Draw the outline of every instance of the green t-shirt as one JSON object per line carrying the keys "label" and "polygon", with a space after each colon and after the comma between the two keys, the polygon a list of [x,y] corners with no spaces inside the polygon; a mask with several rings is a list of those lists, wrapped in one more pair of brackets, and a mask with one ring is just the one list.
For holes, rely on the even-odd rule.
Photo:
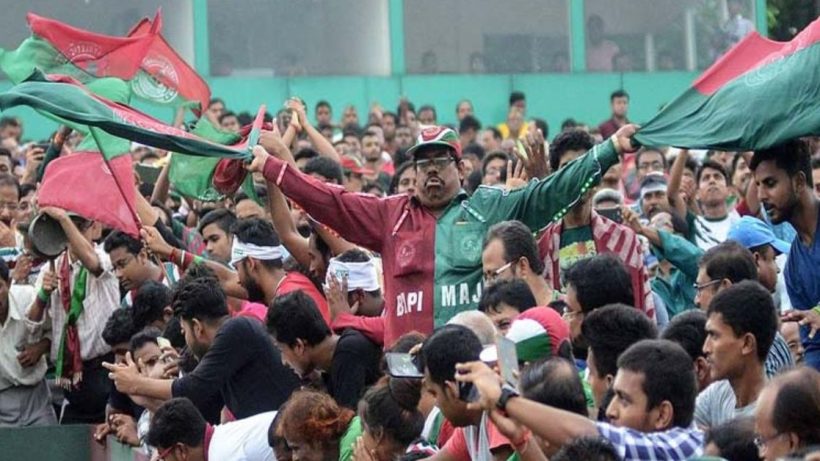
{"label": "green t-shirt", "polygon": [[591,226],[582,226],[582,227],[562,229],[560,238],[559,261],[560,272],[562,277],[565,271],[579,260],[586,259],[597,254]]}
{"label": "green t-shirt", "polygon": [[339,447],[339,461],[348,461],[352,460],[354,448],[356,441],[363,433],[363,428],[359,416],[355,416],[351,421],[345,433],[340,440]]}

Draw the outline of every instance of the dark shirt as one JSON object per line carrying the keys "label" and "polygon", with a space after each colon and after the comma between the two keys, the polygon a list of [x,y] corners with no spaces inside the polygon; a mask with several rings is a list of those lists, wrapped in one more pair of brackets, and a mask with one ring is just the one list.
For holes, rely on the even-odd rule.
{"label": "dark shirt", "polygon": [[[605,140],[607,139],[617,132],[617,131],[622,125],[617,122],[614,117],[600,124],[598,128],[600,132],[603,139]],[[629,123],[628,120],[623,123],[625,124]]]}
{"label": "dark shirt", "polygon": [[246,317],[236,317],[228,320],[219,328],[211,346],[192,373],[174,381],[172,388],[172,397],[187,397],[199,408],[207,408],[210,400],[221,398],[227,407],[238,420],[264,412],[277,410],[299,385],[298,377],[287,367],[283,365],[279,351],[274,347],[270,338],[258,320]]}
{"label": "dark shirt", "polygon": [[375,343],[366,338],[362,333],[352,329],[347,329],[341,334],[334,351],[330,373],[326,378],[327,386],[329,393],[339,405],[356,410],[359,400],[368,386],[375,384],[380,377],[381,348]]}

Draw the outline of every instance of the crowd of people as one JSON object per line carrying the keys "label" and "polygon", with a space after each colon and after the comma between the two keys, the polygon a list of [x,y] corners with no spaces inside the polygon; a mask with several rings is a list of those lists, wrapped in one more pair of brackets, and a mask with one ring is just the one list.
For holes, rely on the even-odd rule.
{"label": "crowd of people", "polygon": [[[262,132],[248,165],[256,190],[208,202],[181,195],[169,179],[172,153],[134,144],[136,211],[141,222],[140,238],[60,208],[38,205],[38,170],[51,140],[28,142],[20,120],[4,116],[0,129],[0,427],[94,423],[97,442],[116,439],[157,460],[602,460],[684,460],[709,455],[730,460],[820,459],[820,159],[820,138],[802,138],[756,152],[699,151],[638,144],[631,138],[640,128],[629,120],[629,93],[619,89],[610,95],[611,117],[596,126],[568,119],[557,129],[528,113],[525,94],[512,92],[506,121],[495,126],[480,123],[469,99],[457,103],[455,126],[440,124],[436,107],[402,99],[394,113],[376,104],[362,119],[352,105],[337,118],[326,100],[309,107],[299,98],[289,99]],[[67,249],[52,261],[37,252],[28,226],[36,216],[51,217],[66,236]],[[223,100],[213,98],[203,117],[224,132],[237,132],[252,121],[249,114],[231,112]],[[82,139],[76,132],[66,136],[61,155],[69,155]]]}

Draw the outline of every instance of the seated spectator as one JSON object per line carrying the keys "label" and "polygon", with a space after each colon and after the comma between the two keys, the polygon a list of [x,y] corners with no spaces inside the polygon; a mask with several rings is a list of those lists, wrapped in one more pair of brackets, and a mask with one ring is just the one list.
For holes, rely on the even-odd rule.
{"label": "seated spectator", "polygon": [[820,444],[820,406],[820,373],[809,367],[801,367],[795,370],[787,372],[769,382],[759,397],[755,420],[756,444],[762,457],[767,461],[773,461],[808,448]]}
{"label": "seated spectator", "polygon": [[731,420],[711,428],[706,434],[705,439],[704,455],[719,457],[731,461],[759,460],[758,450],[755,444],[754,422],[752,418],[743,417]]}
{"label": "seated spectator", "polygon": [[602,422],[596,423],[583,416],[520,397],[517,391],[507,386],[502,386],[498,375],[486,365],[478,361],[457,364],[456,381],[471,383],[477,388],[481,398],[469,408],[482,408],[488,411],[504,411],[509,418],[525,427],[551,445],[563,446],[578,438],[588,436],[602,436],[610,442],[624,461],[653,459],[684,460],[702,454],[703,432],[691,427],[695,402],[696,386],[690,359],[684,350],[676,344],[665,340],[643,340],[631,346],[618,358],[618,371],[613,383],[615,394],[608,413],[613,415],[613,420],[619,422],[632,421],[628,427]]}
{"label": "seated spectator", "polygon": [[323,374],[329,393],[340,406],[355,409],[367,386],[374,384],[380,378],[380,366],[381,350],[377,345],[369,340],[357,330],[347,329],[339,335],[333,333],[324,321],[312,299],[302,292],[297,291],[277,298],[272,305],[268,313],[267,322],[268,331],[273,336],[285,362],[299,375],[304,378],[315,370]]}
{"label": "seated spectator", "polygon": [[572,441],[564,446],[554,455],[550,457],[550,461],[574,461],[578,460],[593,461],[620,461],[621,459],[617,452],[610,442],[603,438],[599,437],[582,437]]}
{"label": "seated spectator", "polygon": [[252,417],[214,426],[207,423],[192,402],[185,398],[174,398],[164,403],[153,416],[146,443],[157,448],[158,458],[163,460],[180,459],[195,461],[241,459],[268,461],[274,461],[273,452],[267,444],[267,430],[271,422],[276,415],[275,411],[265,412]]}
{"label": "seated spectator", "polygon": [[566,306],[564,313],[564,318],[570,326],[570,332],[576,357],[586,359],[586,344],[582,336],[581,328],[586,316],[596,309],[609,304],[619,304],[631,305],[634,301],[633,293],[629,275],[622,263],[614,255],[600,255],[577,262],[569,269],[565,275],[567,289]]}
{"label": "seated spectator", "polygon": [[354,459],[369,459],[375,461],[391,461],[405,453],[409,445],[421,434],[424,423],[424,418],[417,408],[421,391],[421,384],[419,380],[387,378],[366,393],[359,405],[359,413],[364,431],[363,435],[354,448]]}
{"label": "seated spectator", "polygon": [[282,359],[262,326],[257,320],[244,317],[230,318],[224,294],[214,278],[200,278],[181,281],[174,296],[173,306],[180,319],[188,347],[200,360],[193,372],[175,380],[154,379],[142,376],[132,359],[125,364],[104,364],[119,392],[162,400],[186,396],[205,414],[214,400],[221,399],[235,417],[243,418],[278,409],[296,387],[298,382],[295,375],[282,364]]}
{"label": "seated spectator", "polygon": [[469,329],[476,335],[483,346],[489,346],[495,344],[498,333],[498,331],[492,321],[484,314],[479,311],[463,311],[451,318],[447,323],[449,325],[460,325]]}
{"label": "seated spectator", "polygon": [[131,310],[133,322],[138,330],[150,326],[164,331],[173,316],[173,311],[171,307],[172,293],[171,289],[159,282],[151,280],[144,283],[136,292]]}
{"label": "seated spectator", "polygon": [[715,426],[736,418],[753,415],[758,397],[766,382],[766,378],[763,365],[777,330],[778,318],[771,297],[759,283],[752,281],[742,281],[719,292],[712,300],[707,311],[706,338],[703,348],[710,366],[711,379],[715,381],[698,395],[695,413],[696,424],[705,429]]}
{"label": "seated spectator", "polygon": [[639,341],[646,339],[653,339],[657,337],[657,330],[652,322],[629,306],[615,303],[592,311],[581,326],[581,333],[589,345],[587,358],[588,372],[587,376],[597,408],[599,420],[606,420],[620,427],[627,427],[637,430],[645,430],[640,420],[632,419],[633,413],[617,411],[619,407],[612,404],[614,381],[617,375],[619,356],[631,346]]}
{"label": "seated spectator", "polygon": [[475,334],[463,326],[447,325],[436,330],[424,343],[420,353],[421,367],[424,371],[424,378],[427,389],[436,397],[436,404],[446,418],[456,427],[456,431],[433,460],[506,460],[513,451],[509,440],[501,434],[484,411],[469,408],[465,395],[460,395],[460,389],[456,381],[456,363],[478,360],[482,347]]}
{"label": "seated spectator", "polygon": [[361,425],[352,423],[355,415],[352,410],[340,406],[329,396],[323,393],[303,390],[293,394],[282,411],[281,422],[277,434],[285,438],[295,460],[349,460],[355,440],[361,433]]}
{"label": "seated spectator", "polygon": [[712,382],[709,362],[706,359],[706,355],[703,350],[703,346],[706,340],[706,327],[707,317],[704,312],[697,310],[691,310],[674,317],[661,333],[660,337],[677,343],[683,347],[692,360],[698,385],[698,392],[702,391]]}
{"label": "seated spectator", "polygon": [[[758,271],[754,257],[750,251],[735,241],[729,240],[713,247],[706,251],[700,261],[695,288],[696,292],[695,302],[701,310],[706,310],[714,296],[721,291],[735,284],[745,280],[758,281]],[[770,377],[794,365],[788,345],[782,336],[777,331],[775,337],[767,356],[765,366],[766,375]]]}
{"label": "seated spectator", "polygon": [[497,329],[499,333],[503,335],[507,333],[514,319],[521,313],[535,306],[536,302],[527,284],[522,279],[513,279],[500,281],[486,287],[482,292],[478,307],[479,311],[487,315]]}
{"label": "seated spectator", "polygon": [[482,266],[485,288],[497,281],[515,278],[525,281],[535,298],[536,305],[546,305],[558,299],[559,292],[547,284],[543,277],[544,265],[538,254],[538,247],[532,232],[529,228],[520,221],[511,220],[498,223],[489,228],[484,240],[482,256]]}
{"label": "seated spectator", "polygon": [[379,282],[377,269],[380,269],[372,257],[362,250],[355,248],[347,251],[334,258],[330,259],[326,273],[327,278],[332,275],[340,281],[345,282],[348,292],[347,297],[348,305],[359,315],[370,317],[377,317],[381,315],[384,307],[384,300]]}

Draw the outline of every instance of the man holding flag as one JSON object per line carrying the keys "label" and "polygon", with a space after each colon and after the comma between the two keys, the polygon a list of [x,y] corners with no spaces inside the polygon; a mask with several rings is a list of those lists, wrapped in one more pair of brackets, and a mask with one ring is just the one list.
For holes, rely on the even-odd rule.
{"label": "man holding flag", "polygon": [[62,209],[47,207],[40,210],[57,221],[68,238],[68,250],[56,259],[49,270],[42,271],[35,285],[37,295],[28,313],[28,320],[34,325],[46,324],[46,330],[49,326],[54,338],[51,349],[51,358],[55,363],[58,384],[65,389],[67,403],[61,421],[65,423],[102,423],[105,418],[105,407],[111,384],[101,363],[114,359],[110,348],[101,337],[105,322],[119,305],[119,286],[108,255],[93,243],[93,239],[100,231],[100,224],[75,216],[70,216]]}

